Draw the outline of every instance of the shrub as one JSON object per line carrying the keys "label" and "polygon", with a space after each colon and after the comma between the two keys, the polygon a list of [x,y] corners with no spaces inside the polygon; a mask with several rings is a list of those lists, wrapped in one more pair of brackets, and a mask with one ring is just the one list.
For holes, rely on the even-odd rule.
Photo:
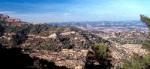
{"label": "shrub", "polygon": [[26,40],[27,38],[27,36],[26,36],[29,32],[29,31],[28,27],[23,27],[17,30],[16,31],[16,35],[12,35],[12,39],[11,39],[13,47],[14,46],[19,45],[20,44]]}
{"label": "shrub", "polygon": [[110,57],[111,59],[110,53],[108,48],[105,44],[101,43],[102,44],[97,44],[95,45],[93,50],[95,51],[95,55],[96,59],[100,64],[100,67],[103,69],[109,69],[113,66],[111,65],[111,61]]}
{"label": "shrub", "polygon": [[0,24],[4,24],[5,22],[1,20],[0,19]]}
{"label": "shrub", "polygon": [[143,43],[143,48],[146,49],[150,50],[150,40],[145,40]]}
{"label": "shrub", "polygon": [[[150,18],[147,17],[143,15],[140,15],[141,19],[141,21],[145,23],[148,27],[150,30]],[[149,50],[150,50],[150,38],[149,36],[147,40],[143,42],[143,47]],[[150,37],[150,34],[149,35]]]}
{"label": "shrub", "polygon": [[0,25],[0,36],[2,36],[4,32],[5,27],[4,29],[4,27]]}
{"label": "shrub", "polygon": [[50,43],[46,43],[48,44],[42,45],[38,48],[41,49],[46,50],[50,50],[54,49],[52,45]]}
{"label": "shrub", "polygon": [[145,24],[149,27],[147,28],[150,28],[150,18],[146,17],[148,16],[140,15],[141,21],[145,23],[147,23]]}
{"label": "shrub", "polygon": [[108,54],[108,47],[106,45],[102,44],[97,44],[94,46],[94,50],[96,55],[98,59],[106,59]]}
{"label": "shrub", "polygon": [[136,54],[132,56],[133,57],[128,60],[124,60],[122,69],[150,69],[150,55],[147,55],[143,56],[143,57]]}
{"label": "shrub", "polygon": [[[149,54],[142,56],[137,55],[139,54],[134,54],[130,59],[126,60],[123,61],[123,65],[121,69],[150,69],[150,54]],[[146,23],[146,24],[150,30],[150,18],[147,17],[143,15],[140,15],[141,19],[142,22]],[[150,38],[149,38],[143,42],[143,48],[149,49],[150,51]]]}

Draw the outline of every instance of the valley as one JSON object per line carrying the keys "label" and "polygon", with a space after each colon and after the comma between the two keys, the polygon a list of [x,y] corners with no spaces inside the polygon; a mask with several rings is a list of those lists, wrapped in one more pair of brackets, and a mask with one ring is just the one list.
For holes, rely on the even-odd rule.
{"label": "valley", "polygon": [[[5,69],[7,69],[7,66],[11,66],[16,69],[20,68],[31,69],[48,69],[52,68],[63,69],[96,69],[117,69],[117,67],[121,67],[124,61],[124,60],[128,60],[130,59],[136,54],[142,57],[150,53],[149,52],[148,50],[143,48],[143,42],[145,42],[149,36],[149,30],[146,25],[142,22],[135,21],[119,22],[110,22],[98,23],[100,22],[93,23],[89,22],[85,23],[61,23],[39,24],[35,24],[24,22],[20,22],[16,24],[15,23],[11,24],[5,20],[1,19],[0,26],[0,45],[1,52],[0,50],[0,55],[5,57],[0,58],[2,60],[0,69],[2,65]],[[18,53],[23,56],[17,58],[11,55],[15,53],[18,57]],[[15,60],[10,62],[15,63],[17,63],[13,66],[9,63],[10,60]],[[17,67],[18,62],[24,64],[19,67]],[[30,60],[26,62],[25,62],[21,60]],[[22,59],[20,60],[16,60],[20,58]],[[5,54],[9,54],[8,56]],[[24,54],[26,58],[24,58]],[[2,63],[7,62],[4,64]],[[29,65],[27,64],[30,63]]]}

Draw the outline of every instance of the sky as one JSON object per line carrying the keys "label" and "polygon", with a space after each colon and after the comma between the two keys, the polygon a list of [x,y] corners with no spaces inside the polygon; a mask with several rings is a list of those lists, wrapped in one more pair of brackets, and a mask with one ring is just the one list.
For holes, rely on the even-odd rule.
{"label": "sky", "polygon": [[30,22],[70,22],[75,21],[73,22],[84,21],[116,21],[135,20],[139,20],[139,15],[142,14],[143,14],[150,17],[150,0],[0,0],[0,13],[6,14],[16,18],[19,18],[25,21]]}

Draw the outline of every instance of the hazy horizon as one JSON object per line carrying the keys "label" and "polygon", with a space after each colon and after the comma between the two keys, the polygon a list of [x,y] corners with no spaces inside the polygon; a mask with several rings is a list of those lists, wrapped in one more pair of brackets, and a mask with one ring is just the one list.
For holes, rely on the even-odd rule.
{"label": "hazy horizon", "polygon": [[136,20],[139,21],[139,15],[142,14],[147,15],[145,16],[150,16],[150,13],[147,11],[150,11],[149,5],[150,7],[150,1],[146,0],[41,0],[43,1],[35,0],[0,0],[0,13],[6,14],[16,18],[19,18],[25,21],[34,22],[56,22],[71,22],[90,21],[124,21],[128,20],[128,21],[132,20]]}

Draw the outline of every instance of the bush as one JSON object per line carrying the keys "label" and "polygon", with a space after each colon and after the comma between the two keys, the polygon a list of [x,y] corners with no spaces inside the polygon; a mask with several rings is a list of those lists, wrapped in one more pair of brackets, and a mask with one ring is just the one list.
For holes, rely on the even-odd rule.
{"label": "bush", "polygon": [[106,59],[108,54],[108,47],[106,45],[102,44],[98,44],[94,46],[94,50],[96,55],[98,59]]}
{"label": "bush", "polygon": [[5,22],[1,20],[0,19],[0,24],[4,24]]}
{"label": "bush", "polygon": [[101,68],[104,69],[109,69],[113,66],[111,65],[111,61],[110,57],[111,59],[110,53],[108,48],[105,44],[101,43],[102,44],[97,44],[95,45],[93,50],[95,51],[95,55],[96,59],[99,63]]}
{"label": "bush", "polygon": [[[122,69],[150,69],[150,54],[144,55],[145,56],[140,56],[136,54],[135,54],[128,60],[124,60],[123,63]],[[143,15],[140,15],[141,19],[142,22],[146,23],[146,24],[150,30],[150,18],[147,17]],[[150,50],[150,38],[149,38],[143,42],[143,48],[145,48],[149,50]]]}
{"label": "bush", "polygon": [[140,15],[141,21],[145,23],[146,23],[146,24],[150,30],[150,18],[146,17],[148,16]]}
{"label": "bush", "polygon": [[5,27],[4,29],[4,27],[0,25],[0,37],[3,35]]}
{"label": "bush", "polygon": [[28,34],[30,30],[29,31],[28,27],[23,27],[17,30],[16,31],[16,35],[12,35],[12,39],[11,39],[13,47],[14,46],[19,45],[20,44],[26,40],[27,38],[27,34]]}
{"label": "bush", "polygon": [[133,55],[131,59],[127,60],[124,60],[122,69],[150,69],[150,55],[143,56],[143,57],[136,54],[134,55]]}
{"label": "bush", "polygon": [[53,50],[54,48],[50,43],[46,43],[48,44],[42,45],[39,47],[39,50],[43,49],[44,50]]}
{"label": "bush", "polygon": [[146,49],[150,50],[150,40],[145,40],[143,43],[143,48]]}
{"label": "bush", "polygon": [[[147,17],[143,15],[140,15],[141,19],[141,21],[145,23],[148,27],[150,30],[150,18]],[[147,40],[143,42],[143,48],[150,50],[150,38],[149,36]],[[150,37],[150,34],[149,35]]]}
{"label": "bush", "polygon": [[47,31],[49,27],[50,26],[43,24],[45,25],[39,24],[35,25],[30,25],[30,29],[31,27],[30,32],[30,33],[34,34],[38,34],[44,31]]}

